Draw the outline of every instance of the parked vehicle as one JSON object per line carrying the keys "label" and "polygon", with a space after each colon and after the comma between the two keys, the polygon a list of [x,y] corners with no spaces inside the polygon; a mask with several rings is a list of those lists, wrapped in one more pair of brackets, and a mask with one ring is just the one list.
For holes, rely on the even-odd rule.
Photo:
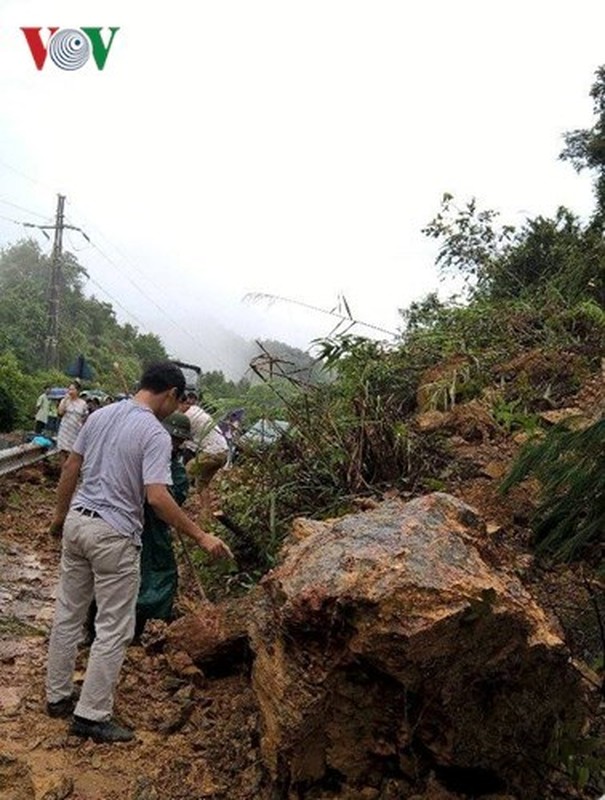
{"label": "parked vehicle", "polygon": [[268,447],[275,444],[288,430],[291,426],[288,422],[281,420],[271,420],[266,418],[262,418],[255,423],[244,433],[239,437],[238,444],[244,447],[248,445],[259,447]]}
{"label": "parked vehicle", "polygon": [[110,397],[108,393],[101,389],[88,389],[80,392],[80,397],[87,401],[93,398],[97,398],[102,406],[108,397]]}
{"label": "parked vehicle", "polygon": [[59,401],[66,395],[68,390],[67,387],[53,387],[48,390],[48,396],[49,400]]}

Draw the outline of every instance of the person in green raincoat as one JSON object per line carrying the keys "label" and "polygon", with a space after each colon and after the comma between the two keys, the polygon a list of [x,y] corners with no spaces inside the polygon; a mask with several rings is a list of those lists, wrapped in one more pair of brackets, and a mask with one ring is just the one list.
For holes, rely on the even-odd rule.
{"label": "person in green raincoat", "polygon": [[[146,503],[144,509],[144,526],[142,536],[141,567],[141,580],[136,607],[135,641],[140,637],[148,619],[172,620],[173,616],[173,602],[176,594],[178,578],[177,565],[172,544],[172,536],[168,525],[156,515],[150,506]],[[173,484],[170,491],[177,503],[182,506],[187,496],[189,483],[181,453],[183,443],[192,437],[189,418],[184,414],[176,412],[164,419],[163,424],[170,434],[172,439],[171,475]]]}
{"label": "person in green raincoat", "polygon": [[[151,507],[145,502],[140,565],[140,586],[136,606],[136,614],[134,642],[139,640],[148,619],[160,619],[170,621],[173,617],[173,602],[177,591],[178,572],[169,525],[155,515]],[[172,441],[171,473],[173,485],[169,489],[178,504],[182,505],[187,497],[189,482],[181,454],[183,443],[191,437],[190,419],[184,414],[176,412],[166,418],[162,423],[171,435]],[[90,645],[95,637],[94,621],[96,614],[96,605],[93,599],[88,613],[83,644]]]}

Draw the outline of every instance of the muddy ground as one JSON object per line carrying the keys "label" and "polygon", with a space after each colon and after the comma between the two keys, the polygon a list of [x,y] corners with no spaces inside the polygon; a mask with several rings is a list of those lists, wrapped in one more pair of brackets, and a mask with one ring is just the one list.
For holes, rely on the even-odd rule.
{"label": "muddy ground", "polygon": [[[272,794],[259,752],[260,720],[249,680],[250,663],[233,665],[230,673],[208,676],[195,671],[185,676],[162,649],[162,623],[156,623],[143,638],[143,646],[130,646],[116,695],[116,717],[136,729],[137,740],[123,745],[99,745],[67,735],[68,722],[49,718],[45,713],[44,678],[46,651],[60,552],[60,541],[48,536],[58,475],[54,465],[45,462],[0,479],[0,800],[243,800],[271,800]],[[477,508],[488,527],[482,555],[497,568],[517,574],[549,612],[570,645],[574,657],[594,667],[603,652],[599,624],[577,568],[541,569],[530,553],[528,524],[536,491],[529,483],[504,497],[498,493],[498,483],[521,443],[513,439],[490,441],[489,437],[469,435],[465,426],[464,437],[454,432],[450,440],[457,479],[444,488]],[[199,604],[199,592],[181,551],[179,607],[183,612]],[[80,650],[77,678],[82,678],[88,651]],[[185,505],[196,516],[198,498],[194,494]],[[421,800],[436,800],[444,795],[427,792]],[[312,796],[324,800],[336,796],[328,791]],[[574,792],[557,796],[596,797]],[[595,722],[602,725],[603,708]]]}
{"label": "muddy ground", "polygon": [[[99,745],[67,735],[67,721],[48,718],[45,712],[44,677],[48,630],[51,622],[61,543],[47,535],[54,499],[56,472],[41,465],[1,479],[0,528],[0,785],[1,800],[137,800],[211,798],[260,798],[263,793],[258,741],[257,713],[244,666],[232,674],[208,681],[201,673],[185,679],[176,674],[155,643],[161,636],[161,623],[157,623],[140,646],[130,646],[116,695],[116,716],[137,730],[137,742],[117,746]],[[183,561],[183,591],[179,602],[192,605],[196,592]],[[76,680],[82,677],[88,650],[80,650]]]}

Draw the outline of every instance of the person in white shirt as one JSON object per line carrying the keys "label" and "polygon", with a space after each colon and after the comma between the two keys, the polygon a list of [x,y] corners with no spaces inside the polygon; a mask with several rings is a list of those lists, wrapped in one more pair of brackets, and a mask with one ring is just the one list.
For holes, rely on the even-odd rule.
{"label": "person in white shirt", "polygon": [[50,401],[48,395],[49,387],[45,387],[45,389],[37,399],[36,403],[35,426],[35,433],[40,434],[47,428],[50,408]]}
{"label": "person in white shirt", "polygon": [[191,439],[185,443],[185,448],[188,453],[186,460],[188,474],[193,479],[196,489],[200,495],[203,507],[209,511],[211,505],[210,484],[215,475],[228,462],[229,450],[227,441],[210,414],[198,405],[196,393],[188,392],[185,400],[181,407],[181,411],[188,417],[191,427]]}

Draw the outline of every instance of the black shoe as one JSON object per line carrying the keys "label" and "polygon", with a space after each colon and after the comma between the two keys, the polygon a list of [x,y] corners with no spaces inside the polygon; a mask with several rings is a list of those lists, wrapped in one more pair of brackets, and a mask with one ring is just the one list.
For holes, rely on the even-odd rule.
{"label": "black shoe", "polygon": [[94,742],[99,743],[127,742],[133,740],[135,735],[133,731],[119,725],[111,721],[96,721],[90,720],[74,715],[72,723],[69,730],[69,734],[85,738],[91,738]]}
{"label": "black shoe", "polygon": [[73,712],[80,696],[80,687],[74,687],[71,695],[56,702],[52,703],[48,702],[46,707],[47,713],[50,717],[57,718],[65,718],[70,716]]}

